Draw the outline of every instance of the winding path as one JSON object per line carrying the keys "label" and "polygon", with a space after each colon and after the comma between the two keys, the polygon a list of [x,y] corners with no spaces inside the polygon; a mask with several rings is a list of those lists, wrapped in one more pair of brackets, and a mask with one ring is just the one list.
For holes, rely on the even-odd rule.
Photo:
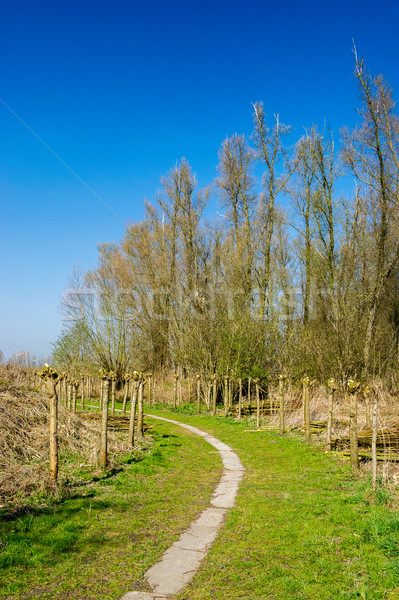
{"label": "winding path", "polygon": [[181,591],[191,580],[214,541],[228,511],[234,504],[239,485],[244,473],[244,469],[238,457],[230,447],[208,433],[189,425],[176,421],[153,415],[146,415],[149,417],[169,422],[182,427],[201,437],[218,450],[222,458],[224,469],[220,480],[214,491],[209,507],[201,512],[198,518],[192,522],[189,528],[180,536],[179,540],[170,546],[159,561],[146,572],[145,577],[154,592],[128,592],[120,600],[161,600],[170,598]]}

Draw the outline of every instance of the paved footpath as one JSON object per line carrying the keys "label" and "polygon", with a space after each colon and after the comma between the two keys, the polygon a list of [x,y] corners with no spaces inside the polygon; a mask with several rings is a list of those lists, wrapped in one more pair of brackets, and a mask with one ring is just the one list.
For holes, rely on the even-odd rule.
{"label": "paved footpath", "polygon": [[139,592],[131,591],[124,595],[120,600],[162,600],[170,598],[181,591],[189,582],[195,574],[215,539],[229,509],[233,507],[240,482],[243,476],[244,469],[238,457],[231,448],[213,436],[194,427],[172,420],[152,415],[146,415],[149,417],[173,423],[199,435],[218,450],[222,458],[224,469],[218,485],[214,491],[210,507],[204,510],[199,516],[180,537],[164,554],[161,559],[146,572],[145,577],[154,592]]}

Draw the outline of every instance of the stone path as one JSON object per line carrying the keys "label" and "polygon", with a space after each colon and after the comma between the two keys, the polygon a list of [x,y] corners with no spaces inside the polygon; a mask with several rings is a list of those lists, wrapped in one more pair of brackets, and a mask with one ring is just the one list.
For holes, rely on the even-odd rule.
{"label": "stone path", "polygon": [[146,572],[145,577],[154,592],[128,592],[120,600],[162,600],[170,598],[181,591],[191,580],[214,541],[229,509],[233,507],[240,482],[243,476],[244,469],[238,457],[231,448],[213,436],[194,427],[172,420],[152,415],[146,416],[176,424],[202,437],[219,451],[222,458],[224,469],[218,485],[214,491],[210,507],[204,510],[199,516],[180,537],[164,554],[161,559]]}

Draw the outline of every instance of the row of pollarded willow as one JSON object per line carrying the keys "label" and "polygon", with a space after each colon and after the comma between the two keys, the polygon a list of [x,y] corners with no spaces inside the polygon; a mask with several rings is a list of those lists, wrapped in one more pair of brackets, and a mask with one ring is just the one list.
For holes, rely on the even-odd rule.
{"label": "row of pollarded willow", "polygon": [[[76,394],[80,381],[64,373],[60,375],[46,363],[44,368],[36,373],[41,380],[45,382],[49,396],[49,446],[50,476],[55,482],[58,478],[58,407],[60,396],[64,393],[65,407],[76,413]],[[125,390],[131,381],[131,406],[129,422],[128,447],[133,450],[135,442],[136,420],[137,411],[137,434],[138,438],[144,438],[144,412],[143,408],[144,398],[144,387],[147,382],[143,374],[136,371],[131,375],[125,375]],[[112,383],[116,379],[114,373],[100,370],[100,401],[99,406],[101,418],[100,425],[98,460],[100,467],[105,468],[108,463],[108,424],[110,384],[111,382],[112,405],[114,412],[115,404],[115,387]],[[84,392],[83,390],[81,409],[84,410]]]}
{"label": "row of pollarded willow", "polygon": [[[222,411],[225,416],[234,415],[239,419],[249,411],[256,413],[256,426],[260,428],[260,418],[261,412],[271,413],[278,412],[279,416],[279,430],[281,435],[285,433],[285,418],[287,413],[291,413],[295,410],[295,406],[286,404],[286,384],[287,376],[283,374],[278,375],[278,402],[273,401],[267,385],[261,386],[259,379],[248,379],[245,386],[246,398],[246,403],[243,402],[243,381],[227,375],[221,377],[216,374],[204,385],[199,374],[196,374],[196,398],[192,396],[191,378],[187,378],[186,388],[188,392],[186,400],[197,402],[197,412],[201,411],[201,402],[203,398],[207,411],[216,416],[217,400],[223,406]],[[372,439],[373,483],[375,487],[377,474],[377,457],[376,452],[378,401],[379,387],[372,389],[367,385],[363,386],[350,378],[343,387],[344,395],[349,398],[348,416],[349,420],[349,436],[351,465],[355,469],[359,468],[357,407],[360,390],[365,401],[366,412],[366,430],[372,426]],[[301,399],[303,428],[306,442],[310,443],[312,428],[315,424],[311,422],[311,389],[315,382],[305,375],[302,380],[302,390]],[[331,451],[334,420],[334,407],[337,400],[336,396],[339,387],[335,379],[330,378],[327,384],[328,406],[326,416],[326,435],[325,444],[326,450]],[[182,403],[182,381],[179,373],[174,373],[173,408]],[[255,397],[255,405],[250,404]],[[234,413],[234,404],[237,408]]]}

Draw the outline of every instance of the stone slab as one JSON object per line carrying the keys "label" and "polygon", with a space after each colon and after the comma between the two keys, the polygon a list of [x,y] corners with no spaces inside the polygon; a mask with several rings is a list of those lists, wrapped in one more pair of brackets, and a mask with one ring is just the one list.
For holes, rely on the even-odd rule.
{"label": "stone slab", "polygon": [[233,508],[239,485],[239,481],[233,481],[225,481],[220,483],[215,490],[213,497],[211,501],[212,506],[216,507],[225,508]]}
{"label": "stone slab", "polygon": [[150,593],[146,592],[130,592],[124,595],[121,600],[163,600],[180,592],[190,581],[198,569],[203,559],[214,541],[228,511],[234,504],[239,485],[244,473],[244,469],[238,457],[230,447],[211,435],[192,426],[158,416],[147,415],[151,417],[176,424],[202,437],[219,451],[224,465],[224,470],[218,485],[215,489],[210,507],[204,510],[199,516],[181,536],[178,541],[171,545],[159,561],[146,572],[145,577],[154,591]]}
{"label": "stone slab", "polygon": [[157,594],[145,592],[140,592],[132,591],[134,592],[129,592],[122,597],[121,600],[167,600],[168,598],[169,597],[163,595],[161,596]]}
{"label": "stone slab", "polygon": [[172,595],[176,594],[188,584],[198,569],[202,560],[205,556],[205,552],[191,551],[185,550],[173,545],[167,551],[163,556],[161,560],[148,570],[145,577],[155,593],[163,595]]}

